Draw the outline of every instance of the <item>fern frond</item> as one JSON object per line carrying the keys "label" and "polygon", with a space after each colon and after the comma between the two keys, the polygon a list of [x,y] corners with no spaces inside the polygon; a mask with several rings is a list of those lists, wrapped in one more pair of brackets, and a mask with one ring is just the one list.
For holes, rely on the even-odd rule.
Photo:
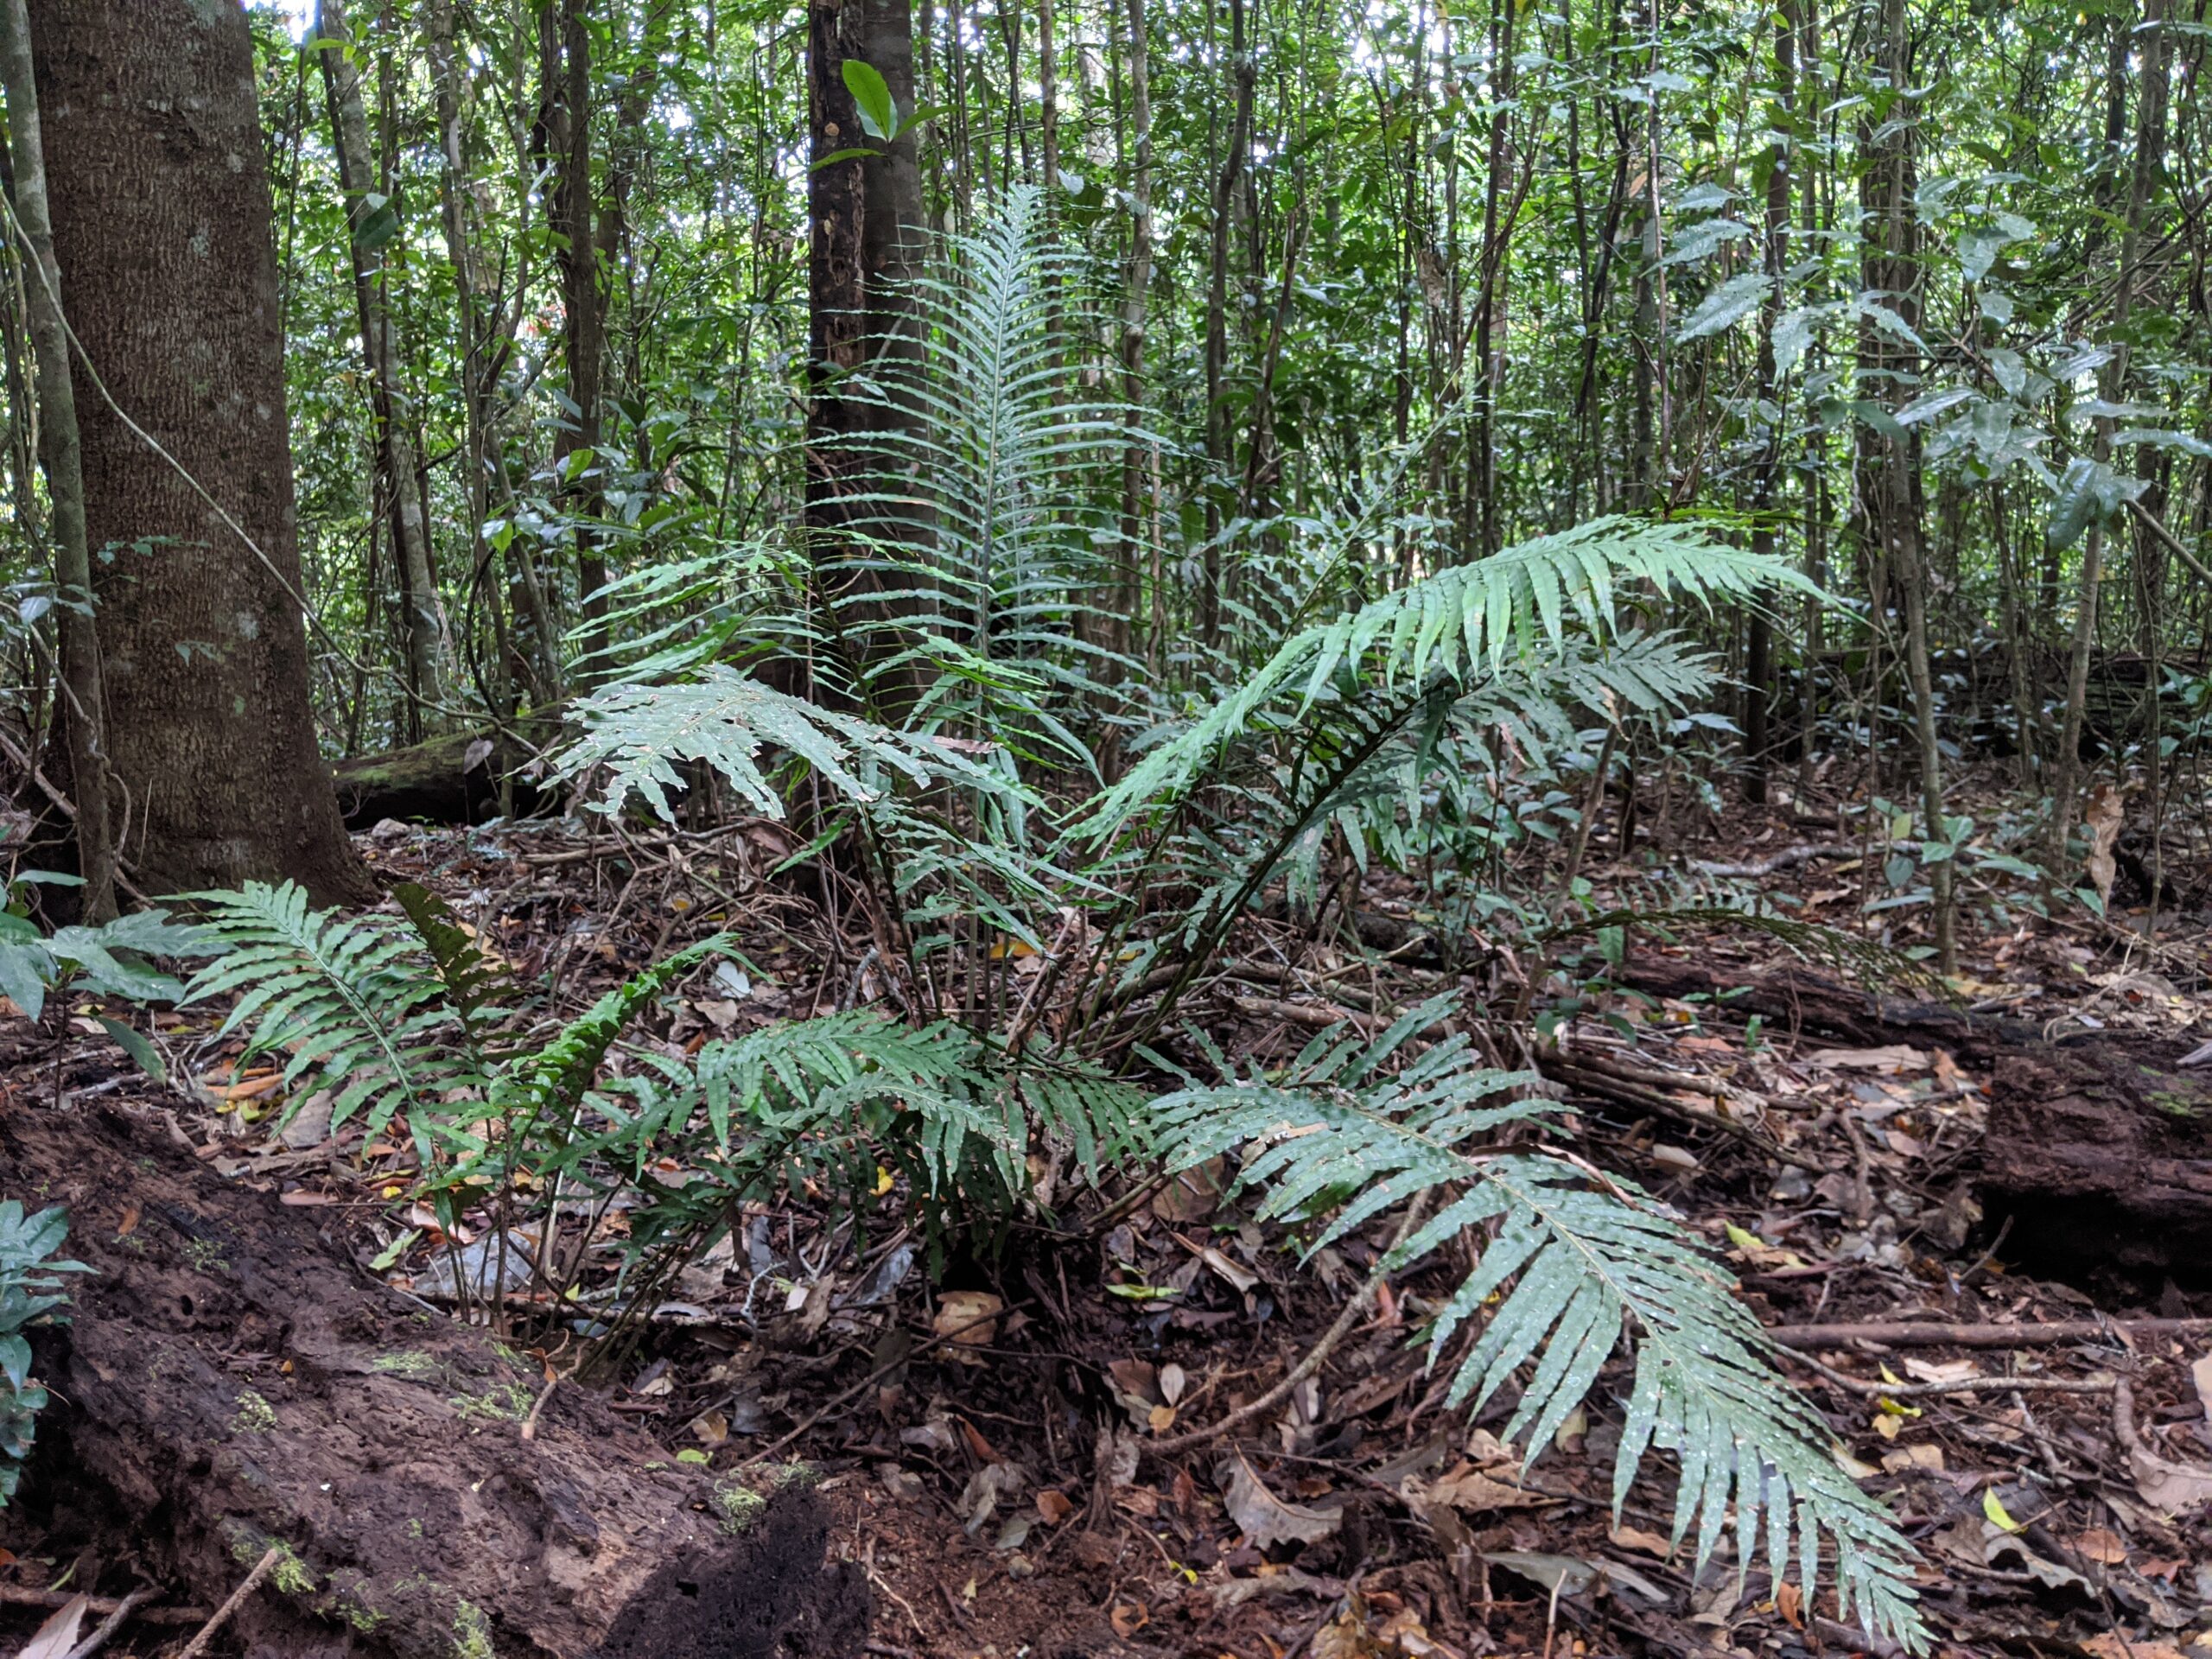
{"label": "fern frond", "polygon": [[1642,582],[1699,603],[1746,599],[1768,586],[1804,586],[1804,579],[1779,561],[1719,545],[1692,526],[1611,518],[1524,543],[1472,564],[1449,569],[1291,637],[1268,660],[1181,728],[1148,747],[1117,785],[1096,797],[1076,831],[1100,841],[1182,800],[1236,741],[1372,682],[1389,690],[1446,682],[1468,693],[1517,682],[1535,690],[1554,686],[1589,705],[1607,709],[1607,693],[1627,710],[1677,708],[1710,684],[1709,661],[1667,636],[1621,628],[1614,616],[1616,594]]}
{"label": "fern frond", "polygon": [[1617,595],[1638,584],[1708,607],[1719,600],[1747,601],[1777,585],[1811,590],[1813,584],[1780,561],[1719,543],[1692,523],[1641,520],[1613,516],[1529,541],[1473,563],[1448,568],[1326,626],[1314,648],[1310,674],[1316,688],[1343,662],[1374,662],[1385,679],[1422,677],[1433,668],[1461,678],[1501,671],[1509,657],[1559,648],[1573,634],[1601,642],[1615,633]]}
{"label": "fern frond", "polygon": [[396,885],[392,894],[422,942],[442,984],[446,999],[463,1023],[480,1036],[488,1016],[503,1012],[496,1004],[515,988],[508,964],[485,950],[474,933],[444,900],[414,881]]}
{"label": "fern frond", "polygon": [[784,817],[782,797],[759,765],[763,748],[779,748],[804,762],[846,798],[862,804],[880,798],[894,774],[920,786],[947,778],[974,783],[983,774],[957,753],[926,735],[895,733],[858,717],[817,706],[726,665],[713,664],[692,680],[662,685],[626,684],[607,687],[578,701],[572,710],[584,728],[582,737],[553,760],[557,772],[570,778],[605,766],[601,810],[616,810],[634,791],[666,821],[673,817],[669,791],[687,787],[674,763],[703,761],[766,817]]}
{"label": "fern frond", "polygon": [[1777,1580],[1795,1568],[1808,1592],[1818,1575],[1823,1535],[1834,1547],[1840,1603],[1876,1631],[1917,1646],[1924,1636],[1909,1579],[1912,1553],[1886,1514],[1834,1461],[1827,1427],[1770,1367],[1771,1345],[1711,1255],[1639,1189],[1554,1154],[1493,1149],[1491,1138],[1505,1124],[1543,1119],[1557,1107],[1516,1093],[1534,1078],[1479,1067],[1465,1037],[1448,1037],[1389,1074],[1384,1064],[1447,1014],[1449,1000],[1435,999],[1367,1043],[1338,1030],[1318,1035],[1281,1077],[1190,1086],[1154,1103],[1170,1166],[1185,1169],[1239,1146],[1246,1147],[1242,1181],[1268,1187],[1262,1214],[1315,1224],[1314,1250],[1420,1192],[1439,1194],[1441,1207],[1399,1248],[1393,1266],[1410,1267],[1471,1228],[1497,1229],[1478,1264],[1440,1309],[1427,1336],[1432,1365],[1494,1295],[1504,1296],[1454,1370],[1449,1400],[1477,1409],[1516,1375],[1525,1379],[1507,1434],[1540,1450],[1591,1388],[1629,1325],[1635,1333],[1636,1368],[1613,1482],[1616,1513],[1649,1450],[1671,1451],[1680,1465],[1674,1529],[1677,1542],[1694,1526],[1700,1568],[1720,1541],[1732,1510],[1739,1573],[1763,1541]]}
{"label": "fern frond", "polygon": [[234,992],[243,993],[222,1028],[247,1032],[246,1060],[289,1052],[282,1077],[294,1101],[286,1120],[303,1103],[309,1078],[334,1091],[331,1121],[334,1128],[361,1111],[372,1137],[396,1116],[404,1116],[420,1143],[432,1130],[439,1102],[448,1091],[482,1087],[483,1062],[410,931],[388,917],[347,918],[312,909],[303,887],[250,881],[241,892],[215,891],[187,895],[200,906],[200,930],[231,947],[229,953],[200,971],[185,988],[187,1004]]}

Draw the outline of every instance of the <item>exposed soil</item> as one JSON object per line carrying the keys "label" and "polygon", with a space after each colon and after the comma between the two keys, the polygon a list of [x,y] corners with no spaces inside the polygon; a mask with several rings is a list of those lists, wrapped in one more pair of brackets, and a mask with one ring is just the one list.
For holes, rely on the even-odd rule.
{"label": "exposed soil", "polygon": [[848,1652],[867,1609],[857,1572],[823,1565],[826,1516],[811,1492],[741,1484],[677,1462],[584,1389],[547,1389],[543,1366],[364,1274],[327,1209],[293,1206],[216,1174],[165,1118],[107,1106],[56,1112],[17,1101],[0,1114],[0,1186],[70,1206],[73,1255],[94,1270],[78,1282],[73,1323],[41,1332],[38,1363],[60,1402],[45,1417],[27,1505],[5,1514],[12,1541],[75,1559],[79,1587],[123,1592],[142,1573],[213,1605],[270,1547],[285,1552],[268,1593],[241,1610],[237,1631],[249,1650],[273,1655],[353,1651],[420,1659],[499,1653],[647,1657]]}

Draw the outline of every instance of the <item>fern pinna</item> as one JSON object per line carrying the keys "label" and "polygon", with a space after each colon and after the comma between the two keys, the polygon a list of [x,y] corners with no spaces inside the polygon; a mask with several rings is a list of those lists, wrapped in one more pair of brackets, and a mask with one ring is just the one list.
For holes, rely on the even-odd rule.
{"label": "fern pinna", "polygon": [[1224,1062],[1221,1082],[1194,1082],[1153,1103],[1153,1126],[1168,1166],[1180,1171],[1242,1147],[1242,1184],[1266,1190],[1261,1213],[1306,1226],[1309,1255],[1392,1207],[1429,1194],[1441,1205],[1377,1269],[1395,1272],[1418,1263],[1471,1228],[1489,1237],[1476,1267],[1437,1312],[1427,1332],[1431,1363],[1445,1357],[1468,1322],[1489,1307],[1480,1334],[1455,1357],[1449,1403],[1477,1408],[1528,1368],[1507,1434],[1540,1450],[1593,1385],[1629,1326],[1637,1351],[1612,1487],[1617,1513],[1649,1450],[1669,1450],[1679,1463],[1674,1541],[1696,1529],[1694,1559],[1701,1568],[1732,1524],[1739,1574],[1763,1541],[1774,1578],[1817,1583],[1824,1535],[1833,1547],[1840,1611],[1915,1647],[1924,1635],[1910,1584],[1910,1552],[1884,1509],[1863,1494],[1835,1460],[1827,1425],[1772,1370],[1771,1345],[1713,1258],[1640,1188],[1542,1145],[1508,1150],[1497,1141],[1511,1125],[1541,1132],[1560,1109],[1531,1091],[1535,1077],[1481,1067],[1464,1034],[1433,1039],[1452,1001],[1438,997],[1409,1012],[1370,1041],[1343,1027],[1318,1034],[1281,1076],[1238,1076]]}

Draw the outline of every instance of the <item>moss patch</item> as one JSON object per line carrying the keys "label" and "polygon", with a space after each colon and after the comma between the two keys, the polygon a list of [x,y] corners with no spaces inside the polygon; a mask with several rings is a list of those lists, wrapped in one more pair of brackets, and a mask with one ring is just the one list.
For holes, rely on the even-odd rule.
{"label": "moss patch", "polygon": [[456,1395],[448,1402],[454,1411],[465,1419],[519,1422],[526,1420],[535,1402],[531,1391],[514,1382],[496,1383],[480,1395]]}
{"label": "moss patch", "polygon": [[247,1389],[237,1396],[238,1411],[230,1426],[233,1433],[242,1434],[264,1434],[273,1431],[277,1425],[277,1418],[272,1405],[258,1392]]}

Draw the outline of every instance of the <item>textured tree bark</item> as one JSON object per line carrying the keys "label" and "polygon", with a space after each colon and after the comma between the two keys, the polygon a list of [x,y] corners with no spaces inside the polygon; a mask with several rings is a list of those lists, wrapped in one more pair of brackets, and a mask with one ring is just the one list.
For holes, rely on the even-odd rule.
{"label": "textured tree bark", "polygon": [[6,88],[16,219],[33,266],[24,279],[24,302],[35,360],[40,444],[51,500],[55,566],[66,602],[60,613],[61,674],[60,721],[65,734],[86,919],[98,924],[116,915],[114,839],[105,724],[105,696],[86,534],[81,445],[74,396],[60,272],[54,251],[39,110],[24,0],[0,0],[0,78]]}
{"label": "textured tree bark", "polygon": [[[57,255],[70,280],[71,319],[99,378],[74,365],[113,770],[128,807],[118,845],[151,892],[293,876],[325,901],[365,897],[372,890],[343,832],[311,713],[270,200],[246,17],[230,0],[30,0],[31,38],[46,133]],[[124,415],[178,463],[156,454]]]}
{"label": "textured tree bark", "polygon": [[372,423],[385,478],[397,566],[400,575],[411,692],[420,728],[423,705],[443,701],[446,622],[433,570],[428,524],[416,485],[416,456],[409,429],[397,417],[401,382],[397,342],[382,287],[382,255],[365,240],[373,219],[372,149],[357,68],[349,54],[355,41],[341,0],[317,0],[316,34],[327,42],[320,55],[350,232],[348,245],[356,292],[364,356],[372,389]]}
{"label": "textured tree bark", "polygon": [[1149,286],[1154,257],[1152,121],[1146,0],[1124,0],[1128,35],[1132,166],[1130,239],[1122,302],[1120,353],[1128,437],[1123,457],[1118,539],[1106,648],[1126,654],[1132,649],[1141,596],[1140,549],[1144,540],[1143,503],[1147,443],[1143,435]]}
{"label": "textured tree bark", "polygon": [[[1886,434],[1868,426],[1862,429],[1868,480],[1865,523],[1871,556],[1882,561],[1897,587],[1905,624],[1904,658],[1914,698],[1920,791],[1926,836],[1931,841],[1945,840],[1942,766],[1934,702],[1927,610],[1929,579],[1923,540],[1917,441],[1910,430],[1892,427]],[[1881,296],[1907,331],[1916,330],[1921,316],[1913,117],[1903,94],[1911,86],[1911,41],[1904,0],[1882,0],[1878,50],[1894,101],[1878,126],[1872,117],[1862,118],[1859,143],[1868,162],[1861,179],[1863,286]],[[1916,353],[1872,322],[1861,326],[1859,369],[1871,395],[1893,411],[1909,403],[1920,365]],[[1935,942],[1944,973],[1957,971],[1952,863],[1947,856],[1929,863]]]}
{"label": "textured tree bark", "polygon": [[31,1519],[79,1560],[84,1588],[126,1587],[134,1567],[216,1605],[272,1545],[284,1552],[264,1591],[241,1608],[235,1630],[252,1659],[762,1659],[856,1654],[865,1636],[866,1595],[855,1567],[825,1566],[826,1516],[813,1493],[765,1481],[759,1491],[673,1459],[577,1383],[546,1389],[544,1372],[481,1331],[429,1313],[365,1275],[305,1211],[218,1175],[163,1132],[115,1108],[79,1115],[12,1111],[0,1121],[0,1181],[9,1192],[47,1192],[71,1213],[70,1254],[94,1270],[73,1283],[72,1323],[40,1333],[35,1365],[54,1395],[21,1498]]}
{"label": "textured tree bark", "polygon": [[[914,135],[910,129],[887,143],[865,135],[842,72],[847,60],[865,62],[881,74],[902,120],[915,110],[911,0],[811,0],[809,9],[808,80],[812,168],[809,174],[810,262],[809,409],[805,440],[805,519],[825,597],[841,610],[849,651],[857,670],[891,652],[887,611],[865,598],[879,584],[869,572],[843,568],[865,553],[854,534],[886,509],[863,501],[890,468],[912,466],[912,459],[868,437],[918,417],[894,389],[918,355],[911,287],[922,270],[926,234]],[[849,385],[865,365],[893,391],[890,398],[855,397]],[[874,152],[828,162],[830,156],[856,149]]]}
{"label": "textured tree bark", "polygon": [[[606,339],[607,299],[600,269],[592,168],[590,32],[584,0],[563,0],[539,11],[542,116],[539,132],[541,148],[555,171],[547,196],[548,222],[562,278],[568,397],[573,405],[554,446],[563,498],[573,519],[593,520],[601,517],[605,505],[600,463],[592,454],[600,443],[601,389]],[[606,582],[605,556],[587,524],[573,527],[581,609],[594,625],[604,614],[604,601],[593,596]],[[594,626],[584,637],[587,653],[604,649],[604,630]]]}
{"label": "textured tree bark", "polygon": [[[1795,112],[1796,18],[1790,0],[1785,0],[1771,22],[1775,140],[1769,153],[1763,267],[1770,286],[1761,305],[1758,355],[1760,403],[1771,411],[1753,476],[1753,551],[1771,558],[1775,550],[1775,499],[1780,482],[1783,429],[1774,332],[1783,305],[1788,257]],[[1751,608],[1748,620],[1745,668],[1745,795],[1754,804],[1766,802],[1770,746],[1772,615],[1764,605]]]}

